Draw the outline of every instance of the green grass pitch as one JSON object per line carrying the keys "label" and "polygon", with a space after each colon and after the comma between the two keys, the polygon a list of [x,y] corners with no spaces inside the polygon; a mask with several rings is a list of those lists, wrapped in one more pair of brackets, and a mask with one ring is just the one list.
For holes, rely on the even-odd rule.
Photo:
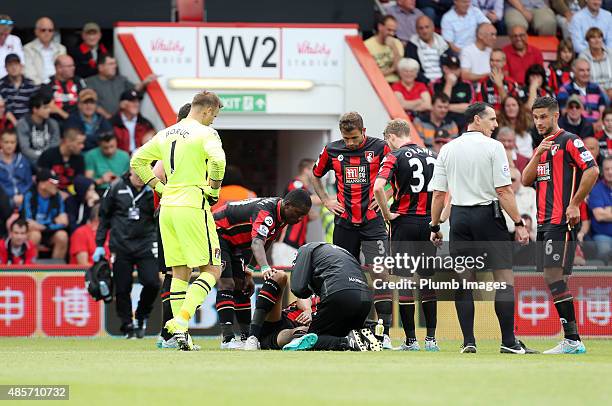
{"label": "green grass pitch", "polygon": [[[155,405],[160,404],[183,405],[362,405],[547,405],[612,404],[612,341],[586,340],[588,354],[559,356],[531,355],[521,356],[498,354],[498,341],[479,341],[478,355],[458,354],[458,341],[441,341],[441,353],[389,352],[376,353],[288,352],[269,351],[249,352],[218,350],[218,340],[195,338],[204,351],[188,353],[154,348],[154,339],[128,340],[114,338],[76,339],[62,338],[2,338],[0,342],[0,384],[70,384],[70,403],[81,405]],[[528,340],[529,345],[539,350],[550,348],[555,342],[548,340]]]}

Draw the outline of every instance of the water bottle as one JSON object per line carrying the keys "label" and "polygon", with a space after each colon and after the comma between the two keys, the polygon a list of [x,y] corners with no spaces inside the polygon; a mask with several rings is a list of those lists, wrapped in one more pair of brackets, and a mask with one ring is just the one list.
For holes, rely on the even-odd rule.
{"label": "water bottle", "polygon": [[105,281],[101,281],[99,282],[99,286],[100,292],[102,297],[106,297],[109,296],[109,288],[106,282]]}
{"label": "water bottle", "polygon": [[383,320],[381,319],[379,319],[377,325],[375,326],[375,330],[374,334],[378,341],[380,341],[382,344],[384,337],[384,329]]}

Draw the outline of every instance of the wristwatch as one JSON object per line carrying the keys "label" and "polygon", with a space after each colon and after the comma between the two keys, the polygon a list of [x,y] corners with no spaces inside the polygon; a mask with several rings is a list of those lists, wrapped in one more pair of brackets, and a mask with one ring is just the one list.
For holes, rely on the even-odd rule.
{"label": "wristwatch", "polygon": [[516,227],[525,227],[525,224],[522,218],[519,222],[515,222],[514,225]]}
{"label": "wristwatch", "polygon": [[428,224],[430,225],[430,231],[434,233],[436,233],[440,231],[440,227],[439,223],[438,225],[433,225],[432,223]]}

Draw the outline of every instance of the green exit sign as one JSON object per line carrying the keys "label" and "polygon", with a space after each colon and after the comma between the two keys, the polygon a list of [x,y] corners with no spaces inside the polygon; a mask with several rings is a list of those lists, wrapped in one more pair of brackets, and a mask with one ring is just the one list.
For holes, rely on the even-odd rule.
{"label": "green exit sign", "polygon": [[220,94],[219,96],[223,105],[222,112],[266,112],[267,104],[265,94]]}

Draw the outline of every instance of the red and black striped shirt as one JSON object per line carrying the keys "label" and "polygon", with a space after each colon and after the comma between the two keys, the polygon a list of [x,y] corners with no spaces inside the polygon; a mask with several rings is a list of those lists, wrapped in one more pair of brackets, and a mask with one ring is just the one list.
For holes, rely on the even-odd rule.
{"label": "red and black striped shirt", "polygon": [[377,177],[384,179],[392,185],[394,201],[391,207],[392,212],[404,215],[431,216],[432,191],[428,187],[433,175],[436,156],[432,151],[422,148],[415,144],[410,143],[388,154],[384,159]]}
{"label": "red and black striped shirt", "polygon": [[[480,80],[475,87],[475,91],[476,101],[485,102],[493,106],[496,111],[500,111],[502,107],[502,101],[497,87],[489,76]],[[524,98],[524,92],[517,82],[507,77],[503,81],[503,85],[507,95],[510,95],[518,99]]]}
{"label": "red and black striped shirt", "polygon": [[561,129],[550,140],[554,142],[550,150],[546,151],[541,155],[537,168],[536,184],[537,198],[537,219],[538,225],[566,225],[566,210],[579,185],[584,170],[597,165],[592,155],[586,148],[582,140],[576,135]]}
{"label": "red and black striped shirt", "polygon": [[[283,313],[289,320],[294,321],[304,312],[297,306],[297,301],[293,301],[295,302],[290,303],[287,307],[283,309]],[[311,298],[311,309],[313,313],[316,313],[318,304],[320,303],[320,298],[314,294]]]}
{"label": "red and black striped shirt", "polygon": [[321,179],[328,171],[333,170],[335,174],[338,193],[337,198],[345,210],[340,217],[351,223],[360,224],[375,218],[381,214],[367,208],[373,198],[373,184],[384,156],[391,151],[383,139],[365,137],[363,143],[355,150],[348,149],[343,140],[334,141],[324,147],[313,169],[313,175]]}
{"label": "red and black striped shirt", "polygon": [[[307,214],[297,223],[293,225],[288,225],[285,232],[285,236],[283,240],[284,243],[296,249],[305,244],[309,219]],[[285,191],[285,194],[296,189],[303,189],[311,194],[311,193],[300,180],[297,178],[290,182]]]}
{"label": "red and black striped shirt", "polygon": [[612,154],[612,136],[608,136],[603,129],[594,134],[594,137],[598,140],[600,151],[600,155],[604,158]]}
{"label": "red and black striped shirt", "polygon": [[253,239],[258,238],[262,240],[266,243],[273,241],[278,237],[285,226],[281,216],[281,210],[282,198],[278,197],[271,198],[254,198],[238,201],[229,202],[214,211],[213,215],[216,225],[219,237],[224,239],[234,248],[241,249],[250,248]]}

